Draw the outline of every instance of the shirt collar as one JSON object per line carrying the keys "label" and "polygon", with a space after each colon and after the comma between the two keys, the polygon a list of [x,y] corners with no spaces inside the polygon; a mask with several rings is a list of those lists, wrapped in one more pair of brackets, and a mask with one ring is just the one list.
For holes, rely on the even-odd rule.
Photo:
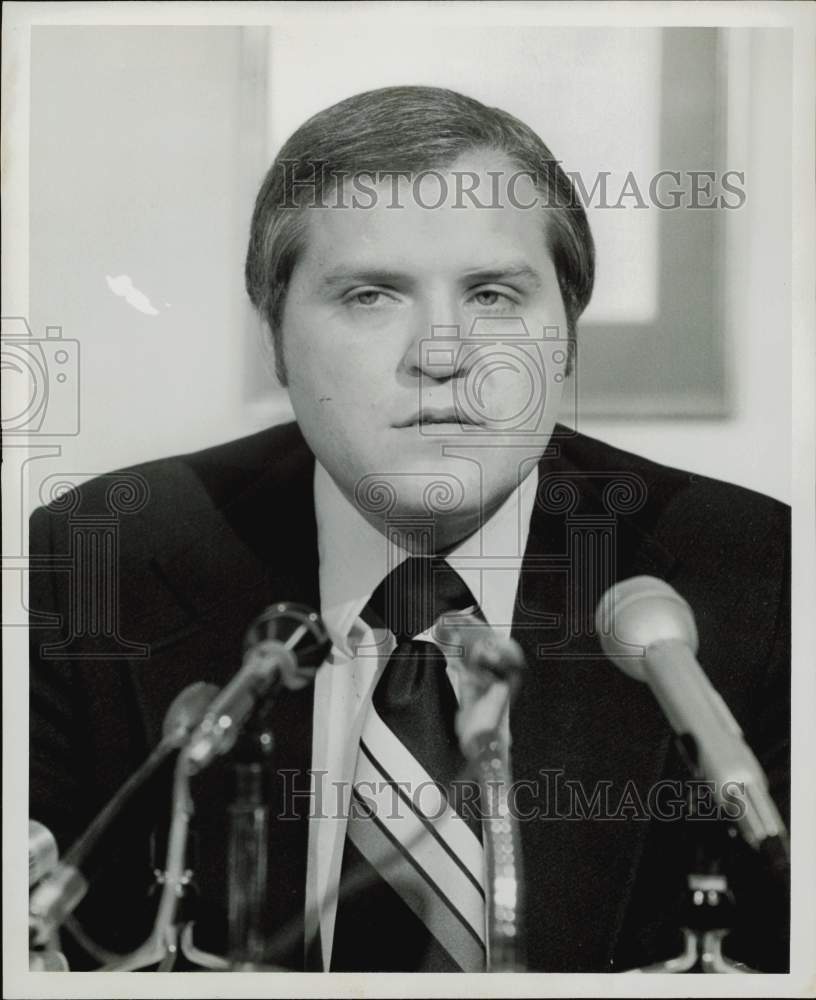
{"label": "shirt collar", "polygon": [[[409,553],[388,539],[370,523],[345,496],[322,465],[315,462],[314,492],[318,539],[321,615],[334,646],[352,656],[350,638],[361,611],[384,576],[408,557]],[[479,529],[446,554],[445,558],[460,574],[475,596],[488,623],[497,627],[511,622],[521,564],[526,546],[538,478],[535,467]],[[499,562],[502,568],[491,573]]]}

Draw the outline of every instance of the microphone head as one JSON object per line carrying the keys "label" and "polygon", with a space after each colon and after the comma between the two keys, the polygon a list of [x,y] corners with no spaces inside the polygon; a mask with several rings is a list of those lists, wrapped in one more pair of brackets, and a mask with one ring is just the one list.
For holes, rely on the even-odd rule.
{"label": "microphone head", "polygon": [[657,643],[671,641],[683,642],[695,655],[698,647],[698,637],[693,613],[687,602],[666,582],[651,576],[638,576],[621,582],[608,589],[599,601],[596,612],[596,626],[602,649],[609,659],[630,676],[641,681],[645,680],[645,650]]}
{"label": "microphone head", "polygon": [[162,728],[162,736],[163,740],[182,741],[201,722],[210,704],[218,693],[218,689],[216,685],[200,681],[189,685],[180,692],[171,703],[165,715]]}
{"label": "microphone head", "polygon": [[480,672],[486,677],[518,683],[520,672],[527,666],[522,649],[516,641],[502,636],[483,620],[468,611],[448,615],[434,627],[434,636],[446,654],[460,658],[469,669]]}
{"label": "microphone head", "polygon": [[280,602],[266,608],[248,627],[244,640],[244,663],[251,655],[264,653],[265,648],[283,648],[292,655],[281,659],[279,684],[285,688],[292,690],[300,689],[311,682],[317,669],[324,661],[331,647],[331,642],[322,620],[318,614],[306,606],[289,602]]}
{"label": "microphone head", "polygon": [[54,836],[47,827],[35,820],[29,819],[28,835],[29,867],[29,887],[33,886],[56,867],[58,862],[58,848]]}

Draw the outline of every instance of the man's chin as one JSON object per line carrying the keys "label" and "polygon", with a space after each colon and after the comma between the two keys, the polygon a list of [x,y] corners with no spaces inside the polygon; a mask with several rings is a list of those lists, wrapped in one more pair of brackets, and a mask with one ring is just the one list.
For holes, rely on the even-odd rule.
{"label": "man's chin", "polygon": [[478,464],[468,460],[447,456],[429,449],[426,455],[393,454],[379,463],[381,471],[368,473],[358,479],[355,491],[355,502],[363,511],[380,512],[384,505],[392,516],[439,516],[452,515],[465,508],[477,509],[480,505],[482,486],[481,470]]}
{"label": "man's chin", "polygon": [[418,495],[401,494],[385,516],[367,510],[362,511],[376,528],[394,543],[417,555],[425,555],[443,552],[478,530],[482,520],[482,509],[465,502],[449,510],[450,495],[444,488],[440,488],[433,497],[424,492]]}

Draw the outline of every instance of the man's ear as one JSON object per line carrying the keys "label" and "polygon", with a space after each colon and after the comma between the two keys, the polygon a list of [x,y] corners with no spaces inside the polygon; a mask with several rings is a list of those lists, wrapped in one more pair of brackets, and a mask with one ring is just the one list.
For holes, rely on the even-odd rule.
{"label": "man's ear", "polygon": [[573,330],[568,333],[567,356],[564,372],[565,377],[571,376],[575,370],[576,346],[575,332]]}
{"label": "man's ear", "polygon": [[275,375],[281,387],[286,387],[288,383],[283,347],[283,333],[278,325],[273,326],[268,320],[264,324],[266,336],[263,338],[264,350],[273,366]]}
{"label": "man's ear", "polygon": [[281,387],[287,387],[288,381],[283,351],[282,338],[277,336],[273,338],[273,347],[275,367],[275,372]]}

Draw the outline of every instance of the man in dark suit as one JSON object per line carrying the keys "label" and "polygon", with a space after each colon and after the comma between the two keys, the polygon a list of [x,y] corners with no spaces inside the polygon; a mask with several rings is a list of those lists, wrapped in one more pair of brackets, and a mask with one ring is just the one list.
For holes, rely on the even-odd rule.
{"label": "man in dark suit", "polygon": [[[407,892],[380,866],[371,824],[316,809],[316,776],[354,787],[369,764],[396,785],[414,771],[447,789],[442,771],[456,771],[453,714],[463,695],[456,675],[427,638],[437,612],[470,606],[498,632],[518,640],[530,668],[502,730],[510,737],[524,862],[529,967],[546,971],[610,971],[646,965],[676,954],[693,844],[720,823],[683,820],[684,766],[650,691],[604,661],[593,619],[598,599],[615,582],[646,573],[669,581],[696,611],[701,660],[767,771],[779,810],[788,812],[788,512],[769,498],[622,453],[555,424],[563,381],[572,363],[576,322],[592,291],[594,247],[570,182],[539,138],[515,118],[454,93],[426,88],[392,88],[349,99],[310,120],[287,142],[258,194],[247,262],[247,286],[274,337],[279,376],[288,386],[298,423],[215,448],[99,478],[36,513],[32,522],[32,813],[67,845],[156,743],[171,699],[195,679],[224,684],[236,669],[244,631],[255,614],[274,601],[296,601],[321,610],[333,647],[312,688],[282,697],[274,722],[276,750],[267,929],[295,928],[271,959],[292,968],[398,970],[484,968],[479,835],[453,807],[431,833],[442,848],[438,858],[399,848],[425,883]],[[151,918],[149,836],[157,815],[145,809],[112,844],[108,863],[78,915],[109,948],[133,946]],[[230,773],[227,761],[196,778],[195,897],[190,904],[198,946],[224,952],[226,872],[224,846]],[[731,952],[756,968],[785,969],[787,912],[757,859],[734,843],[725,852],[737,900]],[[435,609],[429,620],[405,630],[377,599],[386,580],[397,603],[414,587],[409,617],[427,603]],[[341,891],[349,872],[369,865],[368,893],[347,900]],[[396,701],[386,682],[411,677]],[[461,881],[461,900],[444,880]]]}

